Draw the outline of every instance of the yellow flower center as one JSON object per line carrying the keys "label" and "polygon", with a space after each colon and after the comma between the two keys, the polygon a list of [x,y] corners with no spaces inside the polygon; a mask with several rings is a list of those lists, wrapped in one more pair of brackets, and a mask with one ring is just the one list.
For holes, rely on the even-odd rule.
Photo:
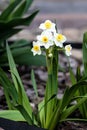
{"label": "yellow flower center", "polygon": [[34,51],[39,51],[40,49],[41,48],[37,45],[36,45],[33,47]]}
{"label": "yellow flower center", "polygon": [[50,29],[52,25],[53,24],[49,21],[46,21],[45,24],[46,29]]}
{"label": "yellow flower center", "polygon": [[48,37],[47,36],[43,36],[42,38],[42,42],[47,43],[48,41]]}
{"label": "yellow flower center", "polygon": [[70,52],[71,51],[71,47],[69,45],[66,49],[66,51]]}
{"label": "yellow flower center", "polygon": [[57,42],[58,41],[60,41],[64,40],[64,38],[62,34],[58,34],[56,37]]}

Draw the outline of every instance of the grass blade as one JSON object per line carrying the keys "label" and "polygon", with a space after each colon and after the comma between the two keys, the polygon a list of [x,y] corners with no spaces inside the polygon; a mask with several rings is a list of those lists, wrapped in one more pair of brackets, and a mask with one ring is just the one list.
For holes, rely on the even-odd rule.
{"label": "grass blade", "polygon": [[[12,77],[15,87],[17,90],[18,92],[18,84],[16,79],[14,75],[15,74],[21,87],[22,93],[22,94],[23,98],[22,96],[23,101],[23,105],[28,113],[29,113],[29,114],[32,118],[32,109],[29,101],[25,91],[24,88],[23,84],[22,83],[21,79],[16,68],[12,55],[9,47],[7,43],[7,47],[6,45],[7,49],[7,53],[9,62],[10,69],[12,73],[11,72]],[[13,75],[13,73],[14,73],[14,74]]]}
{"label": "grass blade", "polygon": [[32,70],[31,73],[31,78],[34,90],[37,97],[38,99],[38,94],[36,82],[34,72],[34,70]]}
{"label": "grass blade", "polygon": [[25,119],[29,124],[30,125],[34,125],[32,124],[33,122],[33,121],[31,117],[29,115],[25,109],[22,105],[19,105],[15,107],[21,112],[21,113]]}

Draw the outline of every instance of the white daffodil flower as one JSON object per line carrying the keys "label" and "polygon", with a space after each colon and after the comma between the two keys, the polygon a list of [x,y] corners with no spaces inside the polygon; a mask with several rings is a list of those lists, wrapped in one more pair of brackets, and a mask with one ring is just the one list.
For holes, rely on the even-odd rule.
{"label": "white daffodil flower", "polygon": [[54,45],[53,41],[53,37],[51,32],[47,31],[45,31],[40,34],[42,35],[37,36],[37,40],[40,42],[40,46],[44,46],[47,50],[50,46]]}
{"label": "white daffodil flower", "polygon": [[30,50],[32,51],[34,56],[37,54],[40,55],[41,53],[41,51],[40,46],[38,40],[37,42],[33,42],[33,48]]}
{"label": "white daffodil flower", "polygon": [[44,23],[40,24],[39,28],[43,30],[48,30],[52,32],[56,32],[55,25],[55,23],[53,23],[49,20],[46,20]]}
{"label": "white daffodil flower", "polygon": [[73,53],[71,53],[72,48],[70,44],[68,45],[66,45],[65,48],[65,52],[67,56],[69,56]]}
{"label": "white daffodil flower", "polygon": [[54,39],[55,45],[62,48],[63,47],[63,43],[66,41],[66,37],[64,35],[57,33],[54,34]]}

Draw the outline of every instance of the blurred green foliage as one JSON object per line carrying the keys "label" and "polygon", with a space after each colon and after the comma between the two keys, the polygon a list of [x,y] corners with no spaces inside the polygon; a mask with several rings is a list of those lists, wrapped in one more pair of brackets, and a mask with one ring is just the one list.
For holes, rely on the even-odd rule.
{"label": "blurred green foliage", "polygon": [[[0,66],[4,66],[8,64],[7,61],[6,47],[6,43],[8,39],[9,38],[20,31],[25,27],[30,25],[37,14],[38,12],[38,10],[33,10],[32,12],[28,13],[27,12],[27,11],[29,12],[29,9],[33,1],[34,0],[11,0],[8,6],[1,14],[0,17],[0,31],[1,29],[0,34]],[[29,65],[33,64],[37,65],[39,63],[39,65],[44,64],[45,64],[45,60],[41,60],[41,58],[46,59],[43,57],[45,56],[38,57],[37,55],[37,60],[40,60],[40,62],[37,62],[36,61],[34,57],[33,58],[31,51],[30,53],[31,46],[30,48],[30,43],[24,39],[17,42],[14,42],[13,40],[13,42],[10,46],[13,56],[15,59],[16,63],[21,64],[25,64]],[[27,13],[27,15],[27,16],[24,15]]]}

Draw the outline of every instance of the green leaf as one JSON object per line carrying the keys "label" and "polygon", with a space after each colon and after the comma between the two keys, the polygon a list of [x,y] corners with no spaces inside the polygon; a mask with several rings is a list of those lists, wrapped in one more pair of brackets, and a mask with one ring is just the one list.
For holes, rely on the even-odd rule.
{"label": "green leaf", "polygon": [[10,4],[9,5],[2,13],[0,16],[0,20],[4,20],[3,21],[8,19],[9,16],[16,7],[21,1],[22,0],[16,0]]}
{"label": "green leaf", "polygon": [[65,119],[73,112],[78,108],[79,108],[79,106],[83,104],[87,99],[87,93],[86,96],[85,94],[83,98],[79,100],[77,104],[70,107],[66,109],[65,108],[65,112],[64,110],[63,113],[61,115],[61,120],[59,121],[64,121],[64,119]]}
{"label": "green leaf", "polygon": [[23,97],[22,99],[23,96],[22,89],[19,81],[16,75],[13,73],[16,79],[18,87],[18,104],[22,105],[23,101]]}
{"label": "green leaf", "polygon": [[76,78],[78,82],[81,78],[82,78],[80,68],[78,65],[76,73]]}
{"label": "green leaf", "polygon": [[36,82],[34,72],[34,70],[32,70],[31,73],[31,78],[34,90],[37,97],[38,99],[38,94]]}
{"label": "green leaf", "polygon": [[[41,125],[40,123],[41,127],[45,128],[44,127],[45,121],[45,113],[44,104],[45,104],[44,100],[42,101],[38,104],[39,113],[38,111],[39,117],[37,118],[39,118]],[[43,108],[43,109],[42,110],[42,108]]]}
{"label": "green leaf", "polygon": [[38,12],[38,10],[37,10],[33,12],[28,16],[24,18],[19,18],[21,17],[11,19],[10,21],[2,21],[4,22],[0,21],[0,30],[2,30],[2,32],[7,31],[5,30],[11,29],[15,27],[23,25],[23,26],[26,25],[30,25],[30,23],[31,23]]}
{"label": "green leaf", "polygon": [[23,25],[23,26],[26,25],[30,25],[30,24],[38,12],[38,11],[33,12],[30,16],[29,16],[25,18],[16,18],[11,20],[7,22],[0,22],[0,30],[2,30],[0,34],[0,45],[2,42],[3,41],[13,35],[17,33],[22,30],[22,27],[18,28],[20,29],[15,28],[15,27]]}
{"label": "green leaf", "polygon": [[23,18],[15,18],[11,20],[7,23],[7,27],[9,28],[10,27],[15,27],[21,25],[19,26],[24,25],[29,25],[37,14],[38,12],[38,10],[37,10],[33,12],[27,17]]}
{"label": "green leaf", "polygon": [[5,31],[1,33],[0,34],[0,44],[5,40],[9,38],[11,36],[19,32],[20,31],[22,30],[20,29],[10,29]]}
{"label": "green leaf", "polygon": [[24,39],[20,39],[22,40],[18,40],[12,43],[10,46],[11,50],[13,47],[14,49],[18,48],[19,50],[19,47],[24,47],[30,45],[30,42]]}
{"label": "green leaf", "polygon": [[43,102],[45,103],[40,107],[39,112],[44,108],[45,108],[46,105],[57,96],[55,95],[52,96],[52,97],[47,100],[47,102]]}
{"label": "green leaf", "polygon": [[27,12],[28,9],[29,11],[29,8],[31,5],[33,1],[34,0],[23,0],[25,1],[21,1],[16,7],[14,11],[13,9],[13,11],[10,15],[9,13],[9,18],[11,19],[17,17],[21,17],[23,14]]}
{"label": "green leaf", "polygon": [[76,93],[79,88],[84,87],[85,87],[85,86],[87,83],[86,81],[81,81],[83,82],[79,82],[74,85],[70,88],[67,88],[63,96],[61,108],[61,110],[65,108],[67,106],[68,106],[71,101],[71,100]]}
{"label": "green leaf", "polygon": [[[4,90],[7,102],[9,109],[12,109],[13,108],[12,103],[15,105],[18,100],[18,95],[16,90],[13,84],[9,79],[3,70],[0,68],[0,83],[2,86]],[[11,102],[10,96],[12,98],[13,102]]]}
{"label": "green leaf", "polygon": [[[12,44],[11,49],[12,47],[11,52],[12,50],[12,54],[14,58],[16,63],[22,65],[31,65],[42,66],[40,65],[46,66],[46,60],[44,55],[37,56],[39,55],[33,56],[33,55],[31,51],[30,45],[29,47],[27,46],[28,47],[24,46],[24,48],[22,42],[20,41],[19,45],[17,44]],[[0,60],[0,65],[5,65],[3,64],[7,63],[7,54],[5,53],[1,56],[2,58]],[[27,41],[26,43],[24,45],[27,45]]]}
{"label": "green leaf", "polygon": [[77,80],[76,82],[76,78],[71,68],[72,67],[69,67],[70,77],[72,84],[72,85],[76,84]]}
{"label": "green leaf", "polygon": [[85,32],[83,36],[83,43],[82,47],[83,53],[83,58],[84,70],[85,75],[87,76],[87,32]]}
{"label": "green leaf", "polygon": [[26,47],[20,47],[20,51],[19,52],[19,48],[13,49],[12,50],[12,55],[14,56],[15,62],[19,64],[31,65],[42,66],[40,65],[46,66],[46,60],[44,55],[37,56],[39,55],[33,56],[33,52],[32,54],[31,49],[32,48],[28,47],[24,46]]}
{"label": "green leaf", "polygon": [[25,121],[25,119],[24,118],[18,110],[0,110],[0,117],[7,119],[13,120],[16,121]]}
{"label": "green leaf", "polygon": [[[7,55],[8,55],[9,65],[10,66],[10,69],[12,73],[11,74],[12,75],[12,78],[14,83],[14,85],[18,92],[18,82],[19,82],[20,86],[21,86],[22,94],[24,96],[22,97],[23,105],[24,107],[30,116],[32,117],[32,109],[30,103],[26,94],[25,90],[24,90],[24,87],[22,83],[21,78],[20,78],[19,74],[16,68],[16,66],[14,62],[13,58],[9,47],[7,43],[6,48],[7,48]],[[16,80],[16,78],[15,78],[14,74],[16,75],[17,78],[17,80]],[[13,74],[13,73],[15,73]],[[18,81],[17,81],[18,80]]]}
{"label": "green leaf", "polygon": [[78,121],[83,122],[87,122],[87,119],[75,118],[68,118],[63,120],[62,119],[62,123],[64,121]]}
{"label": "green leaf", "polygon": [[[52,100],[54,100],[56,96],[57,95],[53,95],[52,97],[45,101],[44,100],[38,104],[39,111],[38,112],[38,113],[42,127],[44,127],[46,118],[47,115],[46,114],[47,103],[48,105],[51,101],[52,103]],[[51,117],[53,113],[52,113],[50,117],[51,119]],[[50,119],[49,118],[49,120],[50,120]]]}
{"label": "green leaf", "polygon": [[26,0],[27,3],[26,4],[25,12],[27,12],[27,11],[33,2],[33,0]]}
{"label": "green leaf", "polygon": [[[84,118],[87,118],[87,114],[86,109],[87,111],[87,100],[86,102],[82,104],[79,108],[79,109],[81,113]],[[77,95],[83,96],[87,93],[86,89],[87,91],[87,85],[86,85],[83,87],[79,88],[79,93],[78,91],[79,94]],[[77,102],[79,101],[78,99]]]}
{"label": "green leaf", "polygon": [[[82,47],[83,53],[83,59],[84,69],[84,73],[82,77],[80,72],[78,72],[79,81],[83,80],[87,80],[87,32],[85,32],[83,36],[83,43]],[[83,117],[83,118],[87,118],[87,111],[86,113],[87,105],[87,101],[83,103],[79,108],[80,111]],[[87,83],[84,87],[80,87],[78,93],[79,96],[84,96],[87,92]],[[78,99],[77,102],[79,101]]]}
{"label": "green leaf", "polygon": [[[46,66],[46,63],[45,56],[41,55],[41,56],[36,55],[38,56],[33,56],[31,50],[30,50],[26,52],[22,55],[18,55],[18,58],[16,55],[15,60],[15,62],[19,64],[32,65],[39,66],[43,65],[41,66]],[[18,59],[19,59],[19,60],[18,61]]]}
{"label": "green leaf", "polygon": [[17,17],[21,17],[24,13],[27,1],[26,3],[26,1],[22,1],[18,6],[17,8],[16,6],[16,11],[15,9],[13,13],[11,13],[11,15],[9,16],[11,19]]}
{"label": "green leaf", "polygon": [[15,107],[21,112],[21,113],[25,119],[29,124],[29,125],[33,125],[32,122],[33,124],[33,120],[32,119],[25,109],[22,105],[19,105]]}

